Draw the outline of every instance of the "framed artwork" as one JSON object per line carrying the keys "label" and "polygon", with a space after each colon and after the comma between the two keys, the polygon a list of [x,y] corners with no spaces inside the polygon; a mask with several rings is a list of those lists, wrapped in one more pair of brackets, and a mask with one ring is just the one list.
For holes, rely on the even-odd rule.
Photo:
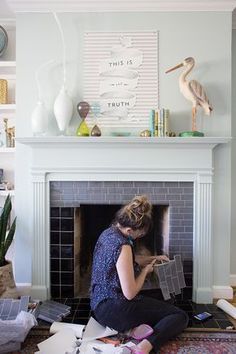
{"label": "framed artwork", "polygon": [[[98,119],[99,127],[148,128],[149,114],[151,109],[155,109],[159,106],[158,63],[158,31],[140,31],[138,32],[86,32],[84,35],[84,100],[88,102],[92,107],[94,103],[99,103],[100,107],[100,111]],[[93,125],[94,117],[90,114],[86,120],[89,125]]]}

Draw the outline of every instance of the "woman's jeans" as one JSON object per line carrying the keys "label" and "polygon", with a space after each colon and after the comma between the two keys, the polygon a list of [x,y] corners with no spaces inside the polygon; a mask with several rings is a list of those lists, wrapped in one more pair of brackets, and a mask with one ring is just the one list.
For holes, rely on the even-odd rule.
{"label": "woman's jeans", "polygon": [[188,324],[188,315],[182,310],[168,303],[150,297],[140,296],[140,298],[136,300],[116,299],[108,299],[99,304],[94,311],[95,316],[98,322],[104,326],[107,326],[116,330],[119,332],[125,332],[141,324],[149,324],[155,331],[147,339],[153,346],[154,351],[158,351],[163,344],[173,337],[174,337],[184,330]]}

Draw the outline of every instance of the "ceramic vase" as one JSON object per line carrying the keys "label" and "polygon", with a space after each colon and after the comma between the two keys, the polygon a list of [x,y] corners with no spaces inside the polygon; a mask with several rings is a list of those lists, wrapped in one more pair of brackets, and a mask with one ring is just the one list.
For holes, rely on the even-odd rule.
{"label": "ceramic vase", "polygon": [[63,86],[60,91],[54,103],[54,113],[57,123],[59,129],[61,133],[65,132],[69,124],[73,114],[73,103],[64,86]]}
{"label": "ceramic vase", "polygon": [[48,126],[48,113],[43,102],[39,100],[36,105],[32,113],[31,120],[32,127],[32,131],[34,135],[42,135],[46,133]]}

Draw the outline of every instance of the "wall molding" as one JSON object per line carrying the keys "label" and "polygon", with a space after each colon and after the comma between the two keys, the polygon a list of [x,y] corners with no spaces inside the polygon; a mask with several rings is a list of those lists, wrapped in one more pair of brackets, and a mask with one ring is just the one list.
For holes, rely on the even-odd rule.
{"label": "wall molding", "polygon": [[232,299],[233,297],[233,290],[231,286],[213,286],[213,298],[216,299],[222,299],[220,298],[228,299]]}
{"label": "wall molding", "polygon": [[230,274],[230,285],[235,287],[236,285],[236,274]]}
{"label": "wall molding", "polygon": [[62,12],[117,12],[122,11],[130,12],[128,11],[137,12],[142,11],[146,12],[151,11],[169,11],[173,12],[194,11],[232,11],[236,6],[236,0],[181,0],[183,1],[149,0],[145,1],[141,0],[87,0],[84,1],[80,0],[70,0],[62,1],[56,0],[52,1],[42,0],[7,0],[7,3],[14,12],[49,12],[53,11]]}

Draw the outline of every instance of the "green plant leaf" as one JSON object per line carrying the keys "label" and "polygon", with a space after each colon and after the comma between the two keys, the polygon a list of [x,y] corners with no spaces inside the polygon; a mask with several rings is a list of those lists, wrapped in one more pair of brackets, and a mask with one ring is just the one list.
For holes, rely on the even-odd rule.
{"label": "green plant leaf", "polygon": [[7,232],[8,223],[9,223],[12,206],[10,195],[8,195],[5,201],[0,217],[0,266],[4,265],[6,263],[5,256],[7,252],[7,251],[11,244],[13,239],[16,227],[16,217],[14,220],[11,226],[10,227],[9,232]]}
{"label": "green plant leaf", "polygon": [[16,226],[16,218],[15,218],[12,224],[5,240],[4,251],[4,255],[3,255],[5,259],[5,257],[7,252],[11,244],[14,237]]}

